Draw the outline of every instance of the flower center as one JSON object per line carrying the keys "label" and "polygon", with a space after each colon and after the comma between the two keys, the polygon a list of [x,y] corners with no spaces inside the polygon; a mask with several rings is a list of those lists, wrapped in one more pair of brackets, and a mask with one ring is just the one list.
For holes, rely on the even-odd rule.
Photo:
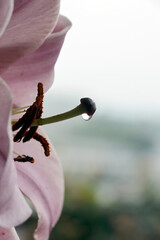
{"label": "flower center", "polygon": [[[80,102],[82,102],[78,106],[70,111],[61,114],[46,118],[42,119],[41,117],[43,110],[43,100],[44,96],[43,85],[42,83],[38,83],[37,97],[36,98],[35,102],[30,106],[22,108],[19,108],[13,109],[12,114],[14,115],[20,113],[25,112],[23,116],[20,119],[16,120],[17,119],[12,120],[12,130],[18,132],[14,135],[13,140],[15,142],[20,142],[22,139],[23,143],[24,143],[32,139],[36,140],[36,141],[40,142],[44,150],[44,154],[48,157],[50,155],[50,151],[49,144],[46,138],[45,138],[41,135],[37,133],[38,126],[41,125],[48,124],[56,122],[61,121],[78,116],[79,115],[85,115],[89,116],[85,119],[89,120],[92,116],[96,110],[96,107],[94,102],[89,98],[82,98]],[[17,156],[14,160],[20,162],[29,162],[33,163],[34,162],[34,158],[24,155],[20,155],[14,152]],[[23,110],[26,109],[27,107],[27,110]]]}

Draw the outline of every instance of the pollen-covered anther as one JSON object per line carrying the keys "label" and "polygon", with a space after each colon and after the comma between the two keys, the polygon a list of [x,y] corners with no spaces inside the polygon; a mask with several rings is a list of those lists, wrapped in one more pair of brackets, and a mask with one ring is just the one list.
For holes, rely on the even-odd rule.
{"label": "pollen-covered anther", "polygon": [[17,156],[15,159],[14,157],[14,161],[21,162],[27,162],[34,163],[34,158],[26,155],[21,155]]}
{"label": "pollen-covered anther", "polygon": [[[33,104],[22,117],[18,120],[17,125],[19,124],[19,120],[22,124],[19,128],[21,127],[22,128],[18,131],[13,140],[15,141],[13,142],[19,142],[23,138],[26,131],[31,125],[35,118],[37,110],[37,106],[34,104]],[[14,126],[13,124],[12,131],[17,130],[17,128],[15,128],[16,122]]]}
{"label": "pollen-covered anther", "polygon": [[[42,107],[44,94],[43,89],[43,85],[42,83],[38,83],[38,91],[36,99],[34,103],[29,107],[24,115],[14,124],[13,123],[12,130],[14,131],[19,129],[20,128],[21,128],[17,133],[14,138],[14,142],[19,142],[24,136],[24,142],[28,141],[32,138],[36,131],[38,127],[39,126],[32,128],[34,127],[31,127],[32,124],[35,119],[39,119],[40,118],[42,114],[42,110],[43,106]],[[27,135],[26,133],[27,131]]]}
{"label": "pollen-covered anther", "polygon": [[33,137],[33,139],[34,139],[39,142],[40,142],[43,148],[44,148],[44,152],[46,156],[49,156],[50,155],[50,151],[49,144],[46,138],[45,138],[41,135],[36,132]]}

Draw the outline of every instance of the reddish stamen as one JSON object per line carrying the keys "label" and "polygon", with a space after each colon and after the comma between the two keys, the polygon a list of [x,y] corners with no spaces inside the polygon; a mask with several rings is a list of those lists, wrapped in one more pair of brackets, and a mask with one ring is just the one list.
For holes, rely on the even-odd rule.
{"label": "reddish stamen", "polygon": [[[13,140],[15,141],[13,142],[16,142],[21,141],[21,140],[23,137],[26,131],[31,125],[35,118],[37,110],[37,105],[36,107],[35,102],[27,111],[24,116],[25,116],[24,118],[22,117],[24,119],[20,119],[22,122],[22,120],[24,121],[22,126],[20,130],[18,131]],[[14,129],[13,127],[12,129]]]}
{"label": "reddish stamen", "polygon": [[[38,127],[31,127],[32,122],[36,119],[40,118],[42,114],[43,93],[43,85],[42,83],[38,83],[38,93],[36,99],[36,101],[29,107],[24,115],[12,126],[12,130],[14,131],[20,128],[21,126],[21,128],[15,136],[14,138],[14,142],[16,142],[21,141],[21,140],[24,136],[23,142],[29,141],[32,138],[36,131]],[[28,127],[29,128],[29,126],[31,130],[27,131]]]}
{"label": "reddish stamen", "polygon": [[21,162],[27,162],[34,163],[34,158],[29,156],[23,155],[21,156],[17,156],[19,157],[14,158],[14,161]]}
{"label": "reddish stamen", "polygon": [[33,137],[33,139],[34,139],[41,143],[43,148],[44,148],[44,152],[46,156],[49,156],[50,154],[49,144],[46,138],[45,138],[36,132]]}
{"label": "reddish stamen", "polygon": [[[36,140],[41,143],[44,149],[44,152],[46,156],[49,156],[50,152],[49,145],[48,141],[42,136],[40,134],[36,133],[38,126],[35,126],[31,127],[32,123],[35,119],[39,119],[41,118],[43,106],[42,107],[44,94],[43,91],[43,85],[42,83],[38,83],[38,93],[35,102],[28,108],[26,112],[12,127],[13,131],[19,129],[21,126],[21,128],[15,136],[14,139],[15,142],[20,141],[23,137],[23,142],[29,141],[32,138]],[[21,162],[29,162],[33,163],[34,161],[35,160],[31,157],[24,155],[18,157],[13,159],[16,161]]]}

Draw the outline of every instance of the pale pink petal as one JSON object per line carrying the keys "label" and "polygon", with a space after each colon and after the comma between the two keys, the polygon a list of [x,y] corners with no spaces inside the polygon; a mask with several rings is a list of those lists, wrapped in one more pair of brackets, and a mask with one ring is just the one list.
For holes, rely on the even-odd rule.
{"label": "pale pink petal", "polygon": [[14,104],[18,106],[22,106],[30,104],[34,101],[37,91],[37,83],[40,82],[44,83],[44,87],[45,91],[50,87],[53,81],[54,77],[54,67],[61,48],[66,34],[68,30],[71,26],[71,22],[65,17],[61,16],[56,27],[54,32],[53,32],[39,49],[30,55],[25,57],[21,59],[15,63],[2,75],[5,80],[10,87],[12,91],[14,99]]}
{"label": "pale pink petal", "polygon": [[13,10],[13,6],[14,0],[0,0],[0,38],[1,36],[2,35],[10,20]]}
{"label": "pale pink petal", "polygon": [[14,0],[14,11],[15,11],[29,1],[27,0]]}
{"label": "pale pink petal", "polygon": [[7,229],[7,228],[0,227],[0,240],[20,240],[14,228]]}
{"label": "pale pink petal", "polygon": [[5,227],[12,227],[21,223],[25,221],[30,215],[31,211],[26,202],[22,194],[17,186],[17,181],[16,170],[12,155],[13,148],[12,143],[10,115],[11,114],[12,100],[11,93],[8,87],[4,81],[0,77],[0,136],[0,192],[0,226]]}
{"label": "pale pink petal", "polygon": [[[33,140],[29,141],[31,142],[23,143],[15,143],[15,149],[22,154],[28,155],[34,157],[35,161],[33,164],[29,163],[16,163],[17,169],[19,186],[22,191],[29,198],[33,204],[38,214],[39,220],[37,229],[35,233],[35,239],[42,240],[48,240],[50,232],[53,227],[57,221],[61,212],[62,207],[63,203],[64,187],[64,182],[62,169],[61,165],[58,160],[54,149],[50,144],[51,151],[51,155],[48,157],[46,157],[40,143]],[[39,133],[45,135],[40,128]]]}
{"label": "pale pink petal", "polygon": [[22,0],[18,0],[20,1],[16,1],[17,6],[5,31],[0,40],[0,74],[6,69],[15,61],[21,57],[25,56],[27,54],[31,53],[41,46],[41,45],[47,37],[53,30],[56,24],[58,18],[59,8],[59,0],[29,0],[25,1],[21,4],[18,3]]}

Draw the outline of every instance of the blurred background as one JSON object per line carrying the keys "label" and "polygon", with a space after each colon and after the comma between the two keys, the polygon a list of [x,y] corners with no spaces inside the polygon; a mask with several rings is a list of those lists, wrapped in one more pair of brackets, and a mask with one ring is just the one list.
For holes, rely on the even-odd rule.
{"label": "blurred background", "polygon": [[[45,96],[44,103],[44,116],[56,114],[69,110],[79,104],[79,98],[89,96],[96,102],[97,108],[96,113],[90,121],[85,121],[80,117],[44,127],[55,147],[63,166],[64,170],[66,189],[64,206],[61,218],[53,230],[49,240],[144,240],[160,240],[160,93],[160,4],[158,0],[83,0],[79,1],[71,0],[61,0],[61,13],[69,17],[73,23],[73,27],[69,32],[56,66],[55,82],[53,86]],[[23,228],[27,229],[28,234],[33,230],[36,224],[36,216],[34,215],[22,227],[18,228],[22,240],[32,239],[31,235],[24,235]]]}

